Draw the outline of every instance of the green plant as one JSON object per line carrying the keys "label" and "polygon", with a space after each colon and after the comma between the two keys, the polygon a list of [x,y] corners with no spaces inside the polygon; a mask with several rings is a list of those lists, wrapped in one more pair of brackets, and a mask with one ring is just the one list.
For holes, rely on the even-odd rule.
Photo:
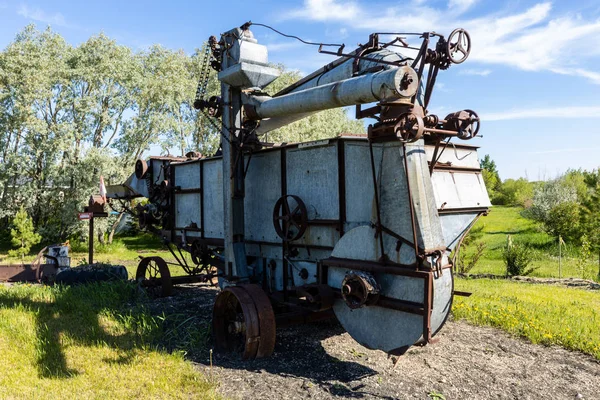
{"label": "green plant", "polygon": [[8,252],[9,256],[14,257],[19,256],[23,258],[30,250],[33,245],[38,244],[41,240],[41,236],[35,232],[32,219],[29,216],[22,205],[20,209],[16,214],[12,222],[13,228],[11,231],[11,244],[14,246],[19,246],[15,249]]}
{"label": "green plant", "polygon": [[434,390],[433,390],[428,393],[428,398],[435,400],[446,400],[446,397],[441,393]]}
{"label": "green plant", "polygon": [[535,269],[533,268],[526,269],[533,259],[533,254],[530,248],[523,244],[513,241],[510,235],[508,235],[506,245],[503,251],[503,256],[506,267],[506,274],[509,276],[530,275]]}

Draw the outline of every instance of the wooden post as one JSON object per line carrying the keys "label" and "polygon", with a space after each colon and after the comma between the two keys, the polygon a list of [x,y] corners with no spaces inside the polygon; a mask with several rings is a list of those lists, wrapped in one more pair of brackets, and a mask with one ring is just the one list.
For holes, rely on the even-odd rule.
{"label": "wooden post", "polygon": [[90,265],[93,264],[93,258],[94,238],[94,217],[93,212],[89,220],[89,236],[88,253],[89,251],[88,258],[88,262]]}
{"label": "wooden post", "polygon": [[561,277],[561,251],[562,239],[560,235],[559,236],[559,241],[558,239],[559,249],[559,280]]}

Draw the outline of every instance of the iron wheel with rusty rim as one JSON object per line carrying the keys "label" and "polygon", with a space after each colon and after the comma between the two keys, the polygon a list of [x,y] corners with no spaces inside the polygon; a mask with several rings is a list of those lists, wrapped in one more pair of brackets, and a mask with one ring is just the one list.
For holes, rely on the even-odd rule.
{"label": "iron wheel with rusty rim", "polygon": [[275,346],[276,329],[274,313],[269,299],[265,292],[257,285],[253,284],[227,287],[217,296],[213,311],[213,334],[217,350],[236,353],[240,354],[242,359],[246,360],[267,357],[272,354]]}
{"label": "iron wheel with rusty rim", "polygon": [[152,297],[163,297],[170,296],[172,292],[172,282],[170,272],[167,263],[160,257],[146,257],[141,260],[136,271],[136,279],[147,291]]}

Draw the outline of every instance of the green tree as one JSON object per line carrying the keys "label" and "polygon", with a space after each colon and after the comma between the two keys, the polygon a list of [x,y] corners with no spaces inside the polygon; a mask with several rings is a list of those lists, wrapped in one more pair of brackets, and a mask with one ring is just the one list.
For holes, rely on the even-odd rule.
{"label": "green tree", "polygon": [[570,201],[560,203],[551,208],[544,222],[544,228],[549,234],[555,237],[561,236],[564,239],[570,241],[579,241],[580,206],[577,202]]}
{"label": "green tree", "polygon": [[498,194],[502,184],[499,174],[497,170],[496,163],[491,159],[490,155],[485,155],[480,161],[480,166],[482,169],[482,174],[487,191],[491,201],[493,204],[497,204]]}
{"label": "green tree", "polygon": [[506,179],[500,186],[496,199],[496,203],[499,204],[515,206],[527,207],[531,206],[533,197],[534,188],[534,184],[523,178],[516,179]]}
{"label": "green tree", "polygon": [[11,230],[11,245],[18,248],[9,251],[9,256],[15,257],[19,256],[23,257],[28,254],[32,246],[39,243],[41,240],[41,235],[35,232],[32,219],[29,216],[22,206],[16,214],[12,222],[13,226]]}

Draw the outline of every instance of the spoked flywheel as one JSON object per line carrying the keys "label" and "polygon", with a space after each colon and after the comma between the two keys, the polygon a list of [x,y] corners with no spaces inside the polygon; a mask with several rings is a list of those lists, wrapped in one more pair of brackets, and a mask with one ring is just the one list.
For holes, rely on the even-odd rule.
{"label": "spoked flywheel", "polygon": [[275,344],[275,318],[269,298],[259,286],[254,284],[227,287],[217,296],[213,311],[213,333],[217,350],[237,353],[241,355],[242,359],[250,359],[266,357],[272,354]]}
{"label": "spoked flywheel", "polygon": [[172,291],[172,282],[170,272],[167,263],[160,257],[146,257],[141,260],[136,271],[136,279],[148,292],[151,296],[158,297],[165,297],[171,295]]}

